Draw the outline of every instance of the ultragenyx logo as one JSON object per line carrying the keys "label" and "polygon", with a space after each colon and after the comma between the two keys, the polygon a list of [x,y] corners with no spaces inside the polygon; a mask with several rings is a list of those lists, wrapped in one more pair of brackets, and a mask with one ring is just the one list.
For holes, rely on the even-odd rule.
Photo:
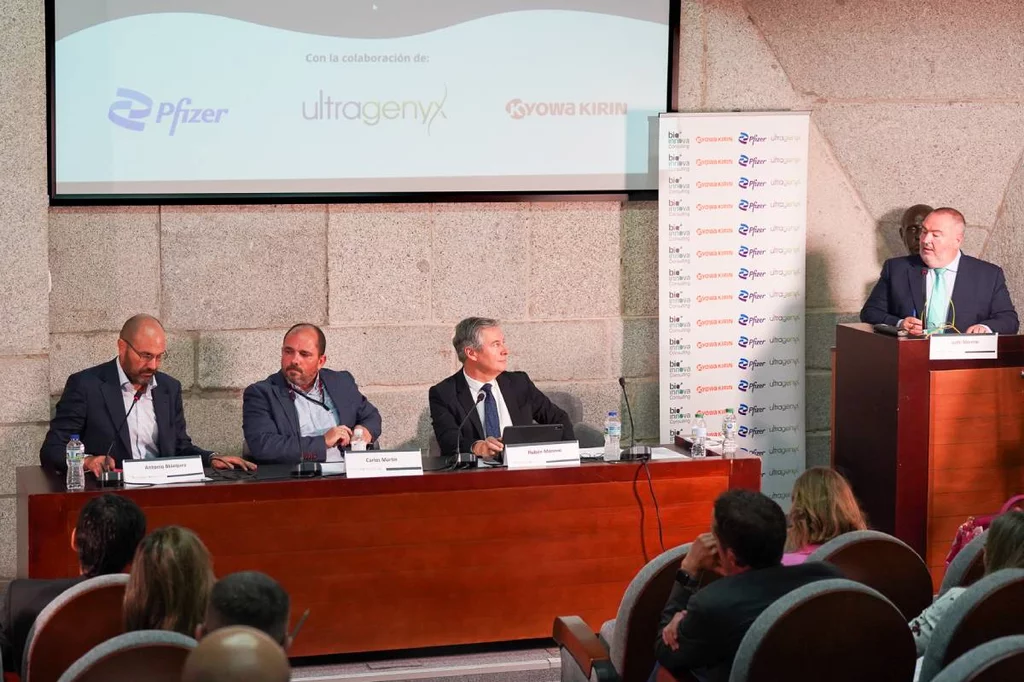
{"label": "ultragenyx logo", "polygon": [[420,100],[353,100],[335,99],[330,95],[325,95],[323,90],[318,90],[318,98],[307,107],[307,102],[302,102],[302,117],[307,120],[358,121],[367,126],[377,126],[383,122],[398,120],[415,122],[426,126],[428,134],[434,122],[439,118],[447,119],[444,109],[448,93],[446,84],[442,96],[439,100],[428,101]]}
{"label": "ultragenyx logo", "polygon": [[[116,95],[117,99],[109,106],[108,119],[117,126],[136,132],[143,132],[152,113],[154,104],[150,97],[138,91],[126,88],[117,88]],[[153,124],[158,125],[170,118],[169,136],[174,136],[180,124],[211,124],[220,123],[223,116],[229,113],[228,108],[194,108],[187,106],[192,104],[191,98],[183,97],[176,102],[166,101],[159,104]]]}

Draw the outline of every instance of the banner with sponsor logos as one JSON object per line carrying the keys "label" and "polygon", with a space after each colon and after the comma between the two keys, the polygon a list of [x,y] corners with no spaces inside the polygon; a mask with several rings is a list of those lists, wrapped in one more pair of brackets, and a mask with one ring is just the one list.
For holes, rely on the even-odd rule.
{"label": "banner with sponsor logos", "polygon": [[804,374],[805,252],[809,113],[662,114],[659,133],[659,276],[661,441],[670,442],[678,432],[688,432],[693,415],[703,411],[711,437],[721,437],[722,418],[727,407],[737,410],[739,448],[762,457],[762,491],[787,507],[793,482],[805,466]]}

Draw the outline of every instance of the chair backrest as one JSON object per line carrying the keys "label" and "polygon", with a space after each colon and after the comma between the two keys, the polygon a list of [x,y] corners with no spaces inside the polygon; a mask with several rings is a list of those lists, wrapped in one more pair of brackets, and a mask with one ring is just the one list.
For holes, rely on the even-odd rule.
{"label": "chair backrest", "polygon": [[956,659],[974,648],[1001,637],[1024,634],[1024,617],[1021,612],[1024,601],[1024,569],[1004,569],[984,577],[958,597],[947,612],[936,625],[924,654],[919,682],[929,682],[944,668]]}
{"label": "chair backrest", "polygon": [[968,587],[984,576],[984,547],[989,531],[985,530],[960,550],[946,569],[939,591],[939,597],[953,587]]}
{"label": "chair backrest", "polygon": [[658,555],[645,565],[630,582],[620,602],[615,621],[615,627],[609,644],[609,656],[622,681],[647,680],[655,663],[654,645],[658,629],[660,615],[670,595],[678,567],[691,546],[687,543],[670,549]]}
{"label": "chair backrest", "polygon": [[916,656],[914,641],[903,615],[893,604],[878,592],[860,583],[840,578],[810,583],[791,592],[770,605],[753,623],[742,640],[734,660],[729,682],[776,682],[780,680],[828,680],[832,682],[905,682],[913,678]]}
{"label": "chair backrest", "polygon": [[932,601],[932,581],[927,566],[915,551],[897,538],[881,532],[866,530],[846,533],[827,542],[808,556],[807,561],[825,561],[839,568],[845,577],[875,589],[888,599],[901,611],[908,622],[920,614]]}
{"label": "chair backrest", "polygon": [[63,592],[40,612],[26,639],[21,678],[23,682],[56,682],[62,673],[76,660],[98,644],[123,632],[122,603],[129,576],[125,574],[111,574],[88,579]]}
{"label": "chair backrest", "polygon": [[60,682],[179,682],[188,655],[197,644],[193,638],[175,632],[159,630],[142,630],[119,635],[98,645],[81,657],[59,678]]}
{"label": "chair backrest", "polygon": [[1024,679],[1024,636],[1018,635],[999,638],[986,643],[969,651],[955,660],[934,678],[934,682],[1017,682]]}

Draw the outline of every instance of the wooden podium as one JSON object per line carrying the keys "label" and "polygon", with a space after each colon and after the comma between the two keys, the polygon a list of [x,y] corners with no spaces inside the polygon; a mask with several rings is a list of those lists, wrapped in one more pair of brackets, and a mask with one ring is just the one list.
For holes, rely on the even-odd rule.
{"label": "wooden podium", "polygon": [[942,579],[945,558],[958,526],[970,516],[995,513],[1010,496],[1024,491],[1024,336],[1005,336],[998,338],[998,360],[929,360],[929,340],[894,337],[875,333],[869,324],[841,324],[836,329],[832,439],[834,466],[848,477],[872,528],[896,535],[920,553],[928,565],[936,586]]}

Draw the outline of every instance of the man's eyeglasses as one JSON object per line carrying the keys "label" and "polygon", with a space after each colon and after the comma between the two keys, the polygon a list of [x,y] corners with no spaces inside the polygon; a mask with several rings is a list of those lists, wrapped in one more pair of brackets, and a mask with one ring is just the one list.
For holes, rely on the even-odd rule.
{"label": "man's eyeglasses", "polygon": [[167,351],[156,355],[146,352],[140,352],[128,341],[121,336],[121,340],[127,344],[143,362],[148,363],[155,360],[158,364],[166,360],[167,355]]}

